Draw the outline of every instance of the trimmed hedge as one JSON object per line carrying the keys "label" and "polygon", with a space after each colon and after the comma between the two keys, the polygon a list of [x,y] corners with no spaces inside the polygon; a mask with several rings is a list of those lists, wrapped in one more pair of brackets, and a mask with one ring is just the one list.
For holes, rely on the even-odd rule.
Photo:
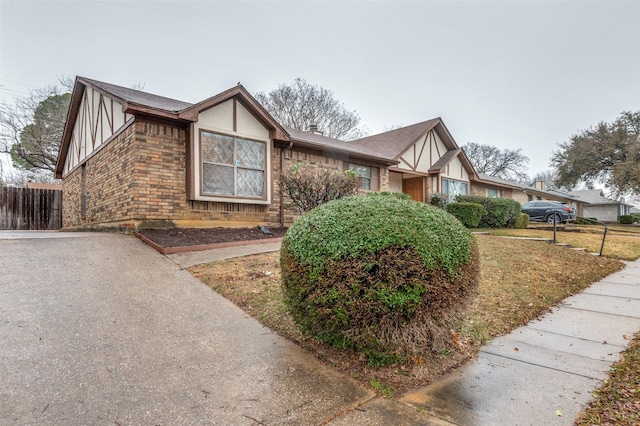
{"label": "trimmed hedge", "polygon": [[477,196],[468,196],[460,195],[456,198],[458,202],[466,202],[480,204],[484,207],[485,212],[479,224],[480,228],[500,228],[513,227],[520,216],[521,210],[521,204],[514,200],[503,198],[496,198]]}
{"label": "trimmed hedge", "polygon": [[283,239],[281,251],[282,283],[285,302],[295,322],[303,331],[338,348],[352,348],[364,354],[372,365],[394,363],[406,356],[422,353],[426,350],[455,349],[449,330],[457,328],[461,313],[478,287],[479,265],[477,246],[474,237],[460,222],[443,210],[393,194],[369,193],[332,201],[302,215],[289,229]]}
{"label": "trimmed hedge", "polygon": [[619,223],[622,224],[633,224],[634,222],[634,217],[631,215],[623,215],[619,216]]}
{"label": "trimmed hedge", "polygon": [[526,229],[529,225],[529,221],[530,219],[528,214],[524,213],[520,213],[520,215],[514,226],[517,229]]}
{"label": "trimmed hedge", "polygon": [[484,208],[481,204],[462,202],[457,202],[447,204],[446,211],[454,216],[464,224],[468,228],[477,228],[484,213]]}

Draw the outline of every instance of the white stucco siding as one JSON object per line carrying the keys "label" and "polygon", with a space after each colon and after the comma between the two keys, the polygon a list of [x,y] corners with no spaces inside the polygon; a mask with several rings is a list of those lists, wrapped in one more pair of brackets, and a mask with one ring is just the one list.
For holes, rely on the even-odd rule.
{"label": "white stucco siding", "polygon": [[455,158],[446,166],[445,171],[442,175],[445,177],[453,179],[465,181],[469,182],[469,177],[467,172],[463,166],[459,158]]}
{"label": "white stucco siding", "polygon": [[413,144],[404,151],[399,157],[400,163],[397,167],[404,170],[418,172],[427,173],[432,166],[448,151],[444,144],[435,131],[431,130],[425,135],[421,137]]}
{"label": "white stucco siding", "polygon": [[248,111],[240,102],[236,102],[235,109],[235,121],[236,125],[234,131],[234,102],[232,99],[201,112],[195,125],[197,135],[200,129],[208,130],[221,133],[254,139],[268,141],[269,139],[269,130]]}
{"label": "white stucco siding", "polygon": [[262,140],[269,140],[269,130],[259,121],[239,102],[237,102],[236,107],[237,122],[238,130],[248,137],[255,138]]}
{"label": "white stucco siding", "polygon": [[402,182],[403,176],[402,178],[402,173],[394,172],[389,172],[389,191],[392,192],[403,192],[403,186]]}
{"label": "white stucco siding", "polygon": [[[244,107],[241,102],[231,99],[199,113],[197,121],[194,125],[194,136],[195,148],[193,154],[194,167],[193,169],[195,186],[195,200],[214,201],[240,203],[263,204],[269,204],[271,200],[271,155],[272,149],[269,129]],[[266,194],[264,199],[215,196],[203,194],[202,185],[202,173],[203,161],[201,157],[201,145],[200,138],[203,131],[221,134],[250,140],[264,142],[265,148],[265,166],[264,173]]]}
{"label": "white stucco siding", "polygon": [[103,146],[113,134],[120,130],[131,116],[124,113],[122,104],[94,90],[90,87],[86,87],[76,116],[66,160],[63,175],[67,173],[80,164],[94,152]]}

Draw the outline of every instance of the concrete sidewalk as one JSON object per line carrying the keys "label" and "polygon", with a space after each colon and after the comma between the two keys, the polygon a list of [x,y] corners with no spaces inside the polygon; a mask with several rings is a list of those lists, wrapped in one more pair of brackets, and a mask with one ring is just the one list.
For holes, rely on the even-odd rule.
{"label": "concrete sidewalk", "polygon": [[566,299],[549,314],[491,342],[482,348],[477,361],[472,363],[429,386],[404,395],[401,401],[456,424],[469,425],[507,424],[512,425],[572,425],[575,417],[592,398],[590,394],[607,375],[610,367],[640,327],[640,260],[626,264],[626,268],[594,284],[582,293]]}

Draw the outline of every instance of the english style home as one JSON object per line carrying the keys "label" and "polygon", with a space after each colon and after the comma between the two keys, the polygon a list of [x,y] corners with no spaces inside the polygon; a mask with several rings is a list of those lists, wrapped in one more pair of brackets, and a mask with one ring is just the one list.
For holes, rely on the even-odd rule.
{"label": "english style home", "polygon": [[432,193],[444,193],[452,197],[459,194],[511,197],[521,189],[516,183],[479,176],[440,118],[430,120],[349,142],[326,137],[319,132],[307,132],[284,127],[275,121],[241,84],[194,104],[77,76],[73,91],[56,167],[55,176],[63,180],[63,229],[76,229],[159,227],[173,226],[182,227],[288,225],[295,219],[295,212],[288,211],[277,190],[278,175],[295,163],[306,163],[317,168],[352,169],[360,176],[363,190],[403,192],[418,201],[427,202]]}

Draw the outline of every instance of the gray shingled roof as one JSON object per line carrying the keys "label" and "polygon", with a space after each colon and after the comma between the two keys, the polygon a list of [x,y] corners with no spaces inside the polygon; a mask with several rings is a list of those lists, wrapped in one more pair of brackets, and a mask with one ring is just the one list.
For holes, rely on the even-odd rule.
{"label": "gray shingled roof", "polygon": [[421,136],[437,125],[441,120],[437,118],[423,122],[382,133],[366,137],[349,142],[349,144],[360,149],[367,149],[378,153],[388,158],[396,158],[402,154],[405,150]]}
{"label": "gray shingled roof", "polygon": [[455,150],[447,151],[433,164],[429,170],[429,172],[441,172],[442,169],[447,166],[447,164],[460,154],[462,151],[460,148]]}
{"label": "gray shingled roof", "polygon": [[581,201],[585,202],[589,204],[621,204],[625,205],[632,206],[632,205],[622,201],[618,201],[605,196],[602,189],[594,189],[592,190],[582,190],[574,191],[570,192],[571,196],[577,198]]}
{"label": "gray shingled roof", "polygon": [[360,158],[368,157],[374,160],[380,160],[386,163],[393,164],[397,163],[393,157],[388,157],[368,147],[353,146],[352,142],[347,142],[337,139],[314,133],[287,127],[285,127],[286,132],[290,135],[291,140],[295,142],[301,143],[309,147],[322,150],[327,149],[337,150],[341,152],[353,155]]}
{"label": "gray shingled roof", "polygon": [[193,104],[149,93],[112,84],[86,78],[80,76],[78,79],[106,92],[121,100],[134,104],[171,112],[179,112],[191,106]]}

